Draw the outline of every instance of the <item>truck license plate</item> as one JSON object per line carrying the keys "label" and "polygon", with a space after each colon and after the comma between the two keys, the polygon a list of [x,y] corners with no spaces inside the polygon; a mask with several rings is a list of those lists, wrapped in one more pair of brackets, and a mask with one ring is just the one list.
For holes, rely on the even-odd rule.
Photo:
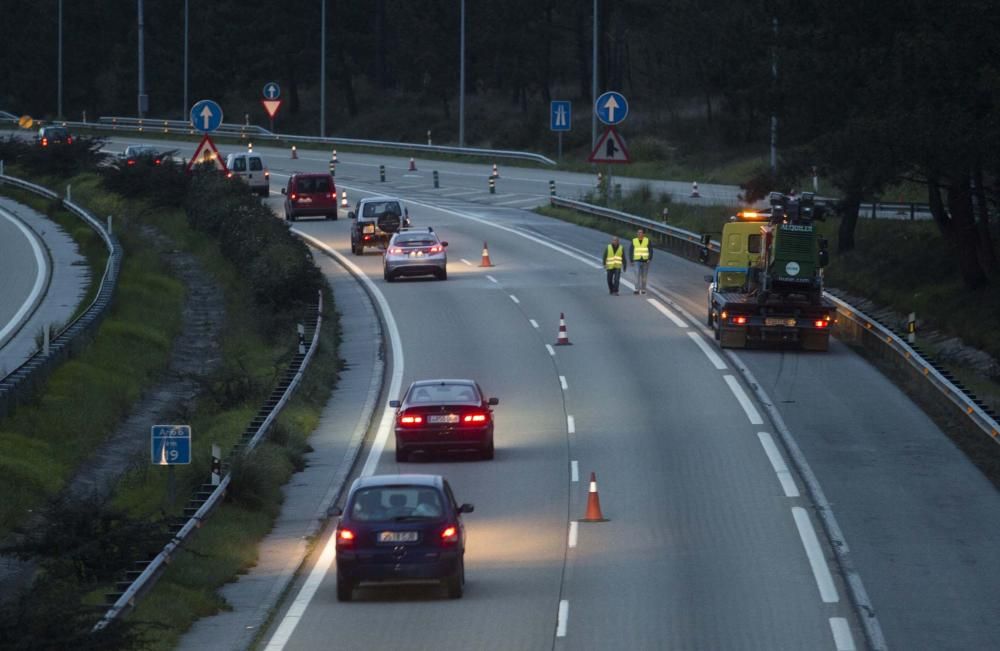
{"label": "truck license plate", "polygon": [[795,318],[765,318],[765,326],[778,326],[795,327],[797,323]]}

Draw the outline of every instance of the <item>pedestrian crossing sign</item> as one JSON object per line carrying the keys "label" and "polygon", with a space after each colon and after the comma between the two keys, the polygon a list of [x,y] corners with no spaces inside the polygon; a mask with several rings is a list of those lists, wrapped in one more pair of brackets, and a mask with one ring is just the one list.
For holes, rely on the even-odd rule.
{"label": "pedestrian crossing sign", "polygon": [[587,161],[593,163],[630,163],[630,157],[627,148],[623,139],[613,126],[609,126],[598,140],[596,145]]}

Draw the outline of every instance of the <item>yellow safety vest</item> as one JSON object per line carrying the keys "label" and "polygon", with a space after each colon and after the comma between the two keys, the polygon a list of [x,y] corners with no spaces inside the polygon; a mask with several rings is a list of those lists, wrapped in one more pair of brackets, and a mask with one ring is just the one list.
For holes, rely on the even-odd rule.
{"label": "yellow safety vest", "polygon": [[606,257],[605,260],[606,269],[618,269],[622,268],[623,262],[623,248],[620,244],[616,252],[610,243],[608,244]]}
{"label": "yellow safety vest", "polygon": [[641,240],[634,238],[632,239],[633,255],[633,260],[639,261],[640,260],[649,260],[649,237],[645,237]]}

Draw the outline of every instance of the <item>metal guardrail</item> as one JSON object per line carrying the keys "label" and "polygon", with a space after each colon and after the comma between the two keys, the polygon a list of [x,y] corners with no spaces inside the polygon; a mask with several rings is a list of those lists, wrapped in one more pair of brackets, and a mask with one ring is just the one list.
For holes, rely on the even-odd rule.
{"label": "metal guardrail", "polygon": [[[958,408],[962,410],[976,427],[1000,444],[1000,423],[969,395],[944,376],[936,367],[902,338],[887,327],[841,299],[825,291],[825,296],[837,306],[838,317],[849,319],[866,329],[877,334],[883,347],[894,352]],[[658,236],[672,250],[695,260],[700,260],[699,254],[703,249],[701,236],[696,233],[630,214],[598,206],[553,196],[551,200],[551,205],[568,208],[642,228]],[[707,247],[712,254],[719,254],[719,242],[711,240]],[[706,263],[715,264],[710,258]]]}
{"label": "metal guardrail", "polygon": [[63,207],[89,224],[103,239],[109,251],[108,257],[98,290],[90,304],[51,338],[47,356],[42,348],[37,349],[27,360],[0,380],[0,416],[6,415],[12,405],[31,397],[34,391],[59,363],[67,358],[82,345],[83,340],[99,325],[111,304],[117,284],[123,251],[116,237],[96,218],[86,210],[69,200],[61,198],[56,192],[21,179],[5,175],[0,161],[0,184],[22,189],[52,200],[61,201]]}
{"label": "metal guardrail", "polygon": [[[224,496],[232,480],[232,471],[227,471],[218,484],[195,512],[156,556],[148,564],[107,611],[93,628],[95,632],[101,630],[136,604],[136,600],[146,591],[153,586],[170,561],[172,554],[181,548],[182,544],[208,517]],[[316,324],[309,346],[288,385],[251,437],[237,446],[245,456],[257,446],[273,425],[275,420],[294,394],[317,348],[322,322],[323,300],[320,291],[316,308]]]}
{"label": "metal guardrail", "polygon": [[[274,133],[255,125],[224,123],[214,132],[220,135],[244,139],[253,138],[262,144],[269,140],[281,142],[349,146],[382,149],[396,149],[460,155],[525,160],[552,166],[556,165],[555,161],[543,155],[531,152],[398,142],[336,137],[324,137]],[[193,135],[201,134],[189,121],[146,119],[104,116],[93,122],[62,121],[58,123],[73,128],[116,132],[155,133]],[[0,115],[0,121],[5,121]]]}

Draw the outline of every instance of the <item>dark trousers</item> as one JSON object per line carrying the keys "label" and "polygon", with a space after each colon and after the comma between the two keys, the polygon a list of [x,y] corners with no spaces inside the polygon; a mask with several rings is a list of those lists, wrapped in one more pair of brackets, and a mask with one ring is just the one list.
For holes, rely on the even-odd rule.
{"label": "dark trousers", "polygon": [[621,274],[621,269],[607,269],[607,281],[609,293],[618,293]]}

